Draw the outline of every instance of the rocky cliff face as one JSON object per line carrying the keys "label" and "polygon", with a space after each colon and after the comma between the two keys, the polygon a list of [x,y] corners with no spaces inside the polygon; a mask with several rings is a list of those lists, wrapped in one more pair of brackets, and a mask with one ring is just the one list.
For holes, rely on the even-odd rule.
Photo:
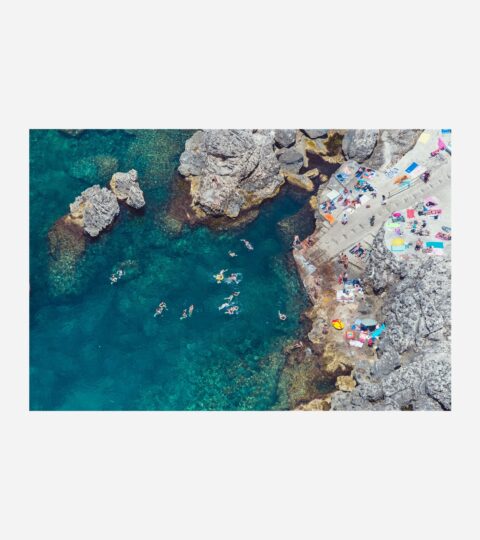
{"label": "rocky cliff face", "polygon": [[382,312],[387,328],[377,351],[378,359],[372,363],[362,362],[356,365],[352,374],[358,385],[350,392],[336,392],[332,397],[331,405],[333,410],[372,409],[451,410],[450,360],[451,309],[451,280],[450,261],[441,257],[418,255],[407,261],[399,260],[385,248],[383,239],[384,233],[382,229],[376,238],[366,272],[366,282],[374,292],[384,295]]}
{"label": "rocky cliff face", "polygon": [[406,130],[390,130],[381,130],[375,147],[372,154],[365,164],[375,169],[382,170],[391,166],[410,150],[414,147],[422,131],[418,129]]}
{"label": "rocky cliff face", "polygon": [[275,131],[259,130],[207,130],[196,132],[187,142],[180,158],[179,172],[190,180],[191,186],[192,205],[199,218],[207,215],[237,217],[241,211],[256,206],[266,199],[274,196],[285,181],[280,172],[280,166],[274,151]]}
{"label": "rocky cliff face", "polygon": [[347,159],[352,159],[361,162],[365,161],[372,153],[376,145],[379,133],[379,130],[347,130],[342,143],[342,150]]}

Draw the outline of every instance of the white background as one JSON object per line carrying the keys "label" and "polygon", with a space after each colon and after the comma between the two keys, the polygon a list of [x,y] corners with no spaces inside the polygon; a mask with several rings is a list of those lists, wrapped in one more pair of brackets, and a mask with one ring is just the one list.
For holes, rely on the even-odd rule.
{"label": "white background", "polygon": [[[52,1],[3,1],[0,14],[1,76],[1,342],[0,537],[7,539],[214,539],[283,538],[430,539],[473,538],[477,536],[478,469],[479,327],[475,312],[478,301],[478,235],[480,208],[476,187],[480,179],[474,158],[478,155],[478,19],[473,2],[419,1],[246,1],[148,2]],[[453,128],[454,336],[452,413],[32,413],[28,412],[28,128],[336,127]]]}

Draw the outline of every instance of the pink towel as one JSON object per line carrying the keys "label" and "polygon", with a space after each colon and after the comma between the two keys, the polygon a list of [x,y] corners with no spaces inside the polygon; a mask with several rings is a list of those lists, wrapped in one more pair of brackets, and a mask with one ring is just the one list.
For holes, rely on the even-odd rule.
{"label": "pink towel", "polygon": [[409,219],[413,219],[415,216],[415,210],[413,209],[408,209],[407,212],[407,218]]}

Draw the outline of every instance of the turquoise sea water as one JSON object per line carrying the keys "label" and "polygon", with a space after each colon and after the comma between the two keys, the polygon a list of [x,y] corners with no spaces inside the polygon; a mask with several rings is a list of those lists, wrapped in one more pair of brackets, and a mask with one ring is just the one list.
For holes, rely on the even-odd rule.
{"label": "turquoise sea water", "polygon": [[[30,407],[34,410],[260,410],[278,407],[277,386],[284,359],[282,348],[300,332],[300,315],[307,304],[289,253],[288,237],[283,236],[277,223],[299,211],[307,198],[286,189],[276,199],[263,205],[259,218],[242,229],[219,233],[202,226],[181,228],[166,215],[179,156],[190,131],[126,131],[122,130],[88,131],[74,138],[53,130],[33,130],[30,136]],[[68,271],[52,264],[47,234],[57,219],[68,212],[68,206],[83,189],[96,183],[106,185],[113,172],[137,169],[146,201],[146,210],[138,215],[124,207],[112,229],[93,242],[88,242],[83,256]],[[217,284],[212,276],[222,268],[243,274],[241,284]],[[217,309],[234,290],[238,292],[239,315],[229,316]],[[127,276],[112,285],[108,277],[119,268],[124,268]],[[161,317],[153,317],[155,308],[163,299],[169,308]],[[193,317],[180,321],[182,310],[194,303]],[[239,240],[246,237],[255,249],[249,252]],[[288,313],[287,321],[279,321],[277,310]],[[239,254],[234,259],[228,255],[229,249]]]}

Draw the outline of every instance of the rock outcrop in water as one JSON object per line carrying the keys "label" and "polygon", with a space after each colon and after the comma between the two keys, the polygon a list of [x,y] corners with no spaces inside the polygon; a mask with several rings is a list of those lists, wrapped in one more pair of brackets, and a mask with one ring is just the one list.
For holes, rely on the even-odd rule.
{"label": "rock outcrop in water", "polygon": [[376,145],[379,133],[379,130],[347,130],[347,131],[343,139],[342,146],[343,152],[347,159],[353,159],[359,162],[365,161],[372,153]]}
{"label": "rock outcrop in water", "polygon": [[138,172],[134,169],[132,169],[126,173],[118,172],[113,175],[110,181],[110,187],[118,200],[126,201],[126,204],[136,209],[142,208],[145,204],[144,196],[138,182]]}
{"label": "rock outcrop in water", "polygon": [[95,237],[111,224],[120,211],[116,196],[111,191],[106,188],[102,188],[98,185],[94,185],[81,193],[70,206],[70,212],[69,217],[72,222],[82,228],[90,237]]}
{"label": "rock outcrop in water", "polygon": [[451,282],[450,261],[441,257],[431,257],[417,256],[408,261],[401,261],[386,249],[383,238],[384,234],[383,228],[376,238],[366,272],[366,281],[373,291],[384,295],[382,312],[387,328],[377,353],[379,358],[373,363],[359,362],[351,373],[358,385],[350,392],[336,392],[332,397],[331,407],[335,410],[367,409],[384,410],[451,410],[451,392],[450,339],[451,331],[450,298]]}
{"label": "rock outcrop in water", "polygon": [[257,206],[264,200],[275,196],[284,182],[284,178],[280,173],[280,166],[274,151],[274,132],[265,130],[206,130],[197,132],[186,142],[185,149],[180,158],[179,173],[191,181],[190,192],[192,199],[192,206],[198,217],[219,216],[237,217],[241,211]]}

